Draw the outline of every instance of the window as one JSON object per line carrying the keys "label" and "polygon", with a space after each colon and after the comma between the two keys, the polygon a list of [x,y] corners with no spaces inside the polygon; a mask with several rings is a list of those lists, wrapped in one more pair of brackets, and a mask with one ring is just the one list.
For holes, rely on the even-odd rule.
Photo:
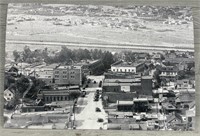
{"label": "window", "polygon": [[71,71],[71,74],[74,74],[75,72],[76,71]]}
{"label": "window", "polygon": [[11,96],[10,92],[9,95],[10,96]]}
{"label": "window", "polygon": [[129,68],[129,73],[131,71]]}
{"label": "window", "polygon": [[67,74],[67,71],[63,71],[63,74]]}
{"label": "window", "polygon": [[115,69],[112,70],[115,71]]}
{"label": "window", "polygon": [[67,76],[65,75],[64,74],[63,78],[67,79]]}
{"label": "window", "polygon": [[55,75],[55,78],[59,78],[59,75]]}
{"label": "window", "polygon": [[71,78],[76,78],[73,76],[71,76]]}
{"label": "window", "polygon": [[59,74],[59,71],[55,71],[55,74]]}

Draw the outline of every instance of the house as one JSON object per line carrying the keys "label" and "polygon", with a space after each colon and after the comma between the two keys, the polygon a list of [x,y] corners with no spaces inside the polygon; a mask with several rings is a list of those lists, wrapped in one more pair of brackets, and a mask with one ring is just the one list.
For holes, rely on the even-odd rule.
{"label": "house", "polygon": [[55,84],[59,86],[68,85],[80,85],[81,87],[82,83],[82,66],[77,66],[71,65],[65,66],[67,65],[62,65],[58,67],[54,70],[54,76]]}
{"label": "house", "polygon": [[13,66],[7,71],[10,72],[18,73],[19,69],[17,67]]}
{"label": "house", "polygon": [[163,55],[160,53],[155,53],[152,57],[152,59],[157,60],[161,60]]}
{"label": "house", "polygon": [[185,130],[186,128],[186,123],[184,123],[180,114],[176,113],[172,113],[168,115],[166,121],[167,127],[166,125],[167,129],[178,130]]}
{"label": "house", "polygon": [[118,61],[111,65],[111,71],[114,72],[119,73],[117,72],[126,73],[137,73],[143,71],[144,71],[144,66],[145,62],[135,63],[130,62]]}
{"label": "house", "polygon": [[13,93],[15,93],[13,89],[11,88],[9,88],[5,90],[4,93],[4,99],[8,102],[9,102],[14,99],[15,94]]}
{"label": "house", "polygon": [[162,102],[162,109],[163,109],[165,114],[169,114],[170,113],[178,111],[177,110],[176,106],[168,102],[164,102],[163,104]]}
{"label": "house", "polygon": [[177,80],[176,83],[176,88],[179,89],[189,89],[194,88],[194,84],[192,84],[192,82],[188,79],[184,79],[182,80]]}

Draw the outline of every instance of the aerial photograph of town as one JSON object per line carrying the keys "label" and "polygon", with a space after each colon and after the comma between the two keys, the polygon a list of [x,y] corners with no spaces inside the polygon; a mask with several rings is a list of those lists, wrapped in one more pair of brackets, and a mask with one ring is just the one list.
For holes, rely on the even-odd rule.
{"label": "aerial photograph of town", "polygon": [[171,131],[191,131],[195,130],[195,71],[193,22],[192,11],[190,7],[170,6],[165,7],[157,6],[137,6],[133,5],[127,6],[87,5],[54,4],[32,3],[15,3],[9,4],[7,17],[6,36],[4,94],[4,128],[34,129],[86,129],[109,130],[127,130],[132,131],[137,130],[160,131],[164,130]]}

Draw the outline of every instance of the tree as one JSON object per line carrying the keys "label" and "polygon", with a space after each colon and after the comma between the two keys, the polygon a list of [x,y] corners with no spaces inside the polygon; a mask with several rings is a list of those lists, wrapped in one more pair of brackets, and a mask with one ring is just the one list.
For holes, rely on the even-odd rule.
{"label": "tree", "polygon": [[187,73],[183,70],[179,71],[178,72],[178,80],[184,79],[186,74]]}
{"label": "tree", "polygon": [[158,88],[161,84],[161,80],[159,74],[160,76],[161,72],[159,69],[155,69],[157,70],[155,71],[153,76],[156,81],[155,89],[156,88]]}
{"label": "tree", "polygon": [[111,52],[107,51],[105,52],[104,53],[104,54],[102,58],[102,61],[104,65],[105,69],[110,69],[111,68],[111,64],[115,63],[114,62],[113,56]]}
{"label": "tree", "polygon": [[26,46],[25,45],[24,50],[22,54],[23,56],[22,57],[23,61],[25,61],[26,62],[32,60],[29,58],[32,58],[32,52],[29,47],[30,46]]}
{"label": "tree", "polygon": [[20,57],[19,51],[18,53],[15,49],[13,52],[14,60],[15,62],[19,61]]}
{"label": "tree", "polygon": [[62,46],[61,50],[56,58],[58,60],[55,62],[68,63],[71,61],[72,55],[72,51],[65,46]]}
{"label": "tree", "polygon": [[81,92],[79,91],[70,91],[69,93],[69,97],[73,99],[73,100],[78,98],[81,94]]}

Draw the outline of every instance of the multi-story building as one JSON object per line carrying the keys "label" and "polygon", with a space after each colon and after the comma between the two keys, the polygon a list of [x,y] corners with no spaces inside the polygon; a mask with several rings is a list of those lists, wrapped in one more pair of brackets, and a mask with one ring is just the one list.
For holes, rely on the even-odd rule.
{"label": "multi-story building", "polygon": [[144,64],[146,63],[142,62],[138,63],[134,63],[130,62],[131,63],[127,62],[119,61],[111,65],[111,71],[114,72],[129,73],[135,73],[139,72],[144,69]]}
{"label": "multi-story building", "polygon": [[82,66],[71,66],[73,65],[67,66],[62,66],[64,65],[57,67],[54,71],[54,78],[55,84],[60,86],[65,85],[82,85]]}
{"label": "multi-story building", "polygon": [[161,74],[160,75],[161,79],[169,79],[171,81],[175,81],[177,79],[178,73],[178,68],[175,66],[165,66],[161,68]]}
{"label": "multi-story building", "polygon": [[96,69],[97,69],[102,66],[103,66],[102,60],[98,59],[100,60],[95,60],[91,61],[89,60],[85,60],[81,62],[76,64],[77,65],[78,65],[82,66],[82,70],[84,75],[88,75],[95,74],[96,73]]}

